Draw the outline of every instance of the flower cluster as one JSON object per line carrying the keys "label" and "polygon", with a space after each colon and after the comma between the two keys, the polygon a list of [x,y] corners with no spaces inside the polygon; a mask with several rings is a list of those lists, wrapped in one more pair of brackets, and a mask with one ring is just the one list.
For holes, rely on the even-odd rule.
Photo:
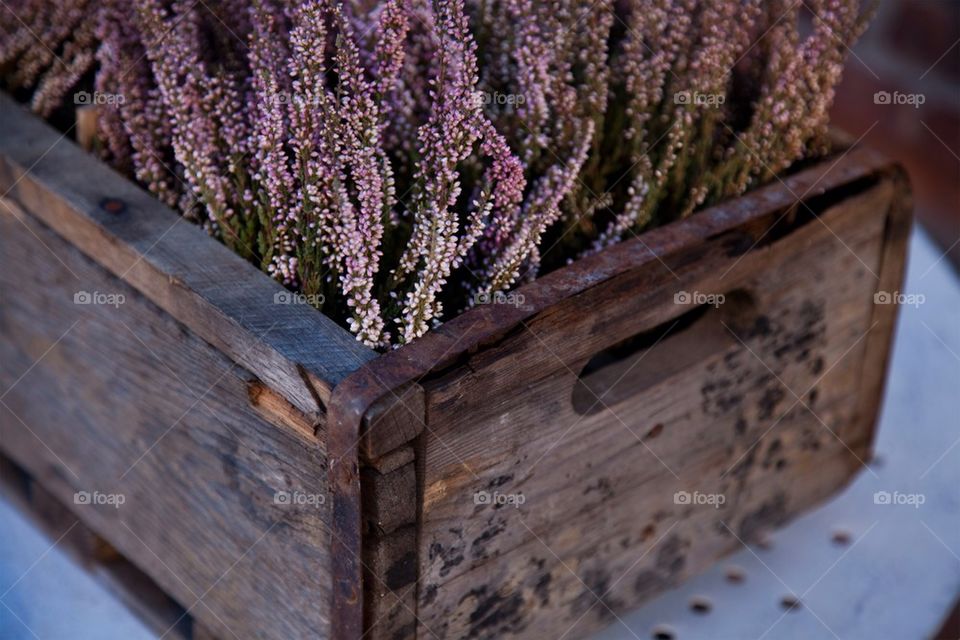
{"label": "flower cluster", "polygon": [[870,19],[859,0],[509,0],[206,0],[7,0],[0,9],[0,81],[45,116],[61,114],[69,92],[84,88],[123,99],[97,105],[99,154],[289,288],[301,291],[370,346],[381,348],[410,342],[462,308],[651,226],[675,220],[769,180],[798,161],[828,151],[827,116],[847,51]]}

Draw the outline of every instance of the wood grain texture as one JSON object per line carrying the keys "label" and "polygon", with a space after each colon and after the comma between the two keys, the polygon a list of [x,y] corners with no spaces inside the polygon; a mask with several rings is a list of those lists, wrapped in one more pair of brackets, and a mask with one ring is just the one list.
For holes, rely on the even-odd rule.
{"label": "wood grain texture", "polygon": [[[88,526],[144,571],[189,612],[220,637],[322,637],[329,634],[330,585],[329,499],[324,441],[291,425],[270,423],[250,403],[248,386],[255,377],[41,224],[9,202],[0,215],[0,334],[0,448]],[[123,504],[75,503],[78,491],[93,496],[123,496]],[[75,295],[86,291],[94,303],[75,304]]]}
{"label": "wood grain texture", "polygon": [[[826,497],[844,483],[867,460],[873,425],[858,419],[866,339],[875,327],[873,301],[885,250],[887,216],[895,199],[895,183],[886,177],[810,206],[823,208],[804,222],[804,207],[768,212],[775,217],[730,230],[690,247],[691,255],[674,255],[598,283],[526,321],[499,343],[471,355],[464,366],[428,383],[420,548],[419,633],[453,637],[506,637],[579,636],[616,621],[616,616]],[[631,395],[596,398],[603,411],[576,411],[572,400],[581,370],[594,354],[632,336],[685,319],[697,306],[676,303],[675,294],[725,295],[724,303],[699,309],[700,318],[641,352],[630,364],[650,375],[645,357],[660,350],[687,366],[677,369],[659,364],[664,375]],[[722,326],[733,339],[716,340],[717,348],[692,359],[682,358],[683,349],[703,346],[705,323]],[[686,501],[677,495],[723,496],[721,506]],[[772,220],[780,217],[797,227],[768,233]]]}
{"label": "wood grain texture", "polygon": [[[898,308],[896,304],[874,304],[872,324],[874,328],[866,339],[866,350],[861,373],[860,403],[857,417],[851,428],[857,430],[867,428],[877,422],[886,382],[888,365],[892,350],[890,346],[893,340]],[[900,292],[904,281],[912,220],[913,202],[908,178],[904,170],[898,167],[890,176],[895,190],[888,214],[884,234],[884,248],[879,267],[876,272],[879,279],[876,291],[888,294]]]}
{"label": "wood grain texture", "polygon": [[[284,289],[224,246],[88,154],[0,92],[0,190],[72,244],[275,389],[306,414],[321,418],[333,387],[347,375],[377,355],[309,305],[275,303]],[[108,213],[110,207],[120,207],[119,213]]]}

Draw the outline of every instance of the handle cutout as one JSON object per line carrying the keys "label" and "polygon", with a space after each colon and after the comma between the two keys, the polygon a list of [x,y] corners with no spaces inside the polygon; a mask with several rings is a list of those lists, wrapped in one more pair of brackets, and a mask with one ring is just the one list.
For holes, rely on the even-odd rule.
{"label": "handle cutout", "polygon": [[737,290],[724,295],[722,304],[702,304],[653,328],[631,336],[596,354],[587,362],[579,374],[571,397],[574,410],[580,415],[593,415],[640,393],[693,366],[714,354],[724,351],[738,342],[723,324],[736,328],[743,323],[746,316],[751,315],[754,305],[752,296],[744,290]]}

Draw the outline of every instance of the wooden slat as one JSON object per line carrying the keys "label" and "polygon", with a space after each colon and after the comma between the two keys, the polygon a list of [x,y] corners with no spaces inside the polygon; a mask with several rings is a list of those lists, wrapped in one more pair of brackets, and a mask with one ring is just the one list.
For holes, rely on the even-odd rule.
{"label": "wooden slat", "polygon": [[[274,304],[274,296],[285,290],[245,261],[87,153],[0,92],[0,193],[14,200],[72,244],[264,381],[305,413],[321,417],[333,387],[350,373],[376,356],[335,323],[305,304]],[[121,213],[109,213],[107,209],[122,207]]]}
{"label": "wooden slat", "polygon": [[[875,424],[879,418],[880,400],[884,395],[888,366],[892,351],[891,347],[898,311],[897,304],[875,304],[873,308],[872,330],[866,341],[866,348],[861,375],[860,404],[858,408],[858,415],[850,429],[861,430]],[[899,167],[892,175],[895,191],[894,198],[889,211],[884,232],[884,250],[877,273],[879,280],[876,291],[892,295],[901,291],[905,275],[913,206],[908,177]]]}
{"label": "wooden slat", "polygon": [[[330,502],[327,487],[325,442],[295,424],[265,420],[262,406],[252,407],[249,387],[257,378],[64,240],[9,202],[0,215],[0,335],[0,448],[88,526],[144,571],[194,617],[220,637],[322,637],[328,634],[331,591],[329,545]],[[124,495],[121,505],[74,503],[75,492]],[[112,296],[116,304],[74,304],[79,292]],[[278,492],[286,492],[293,500],[277,499]]]}
{"label": "wooden slat", "polygon": [[71,511],[36,482],[18,465],[0,454],[0,494],[18,508],[53,541],[57,541],[57,548],[67,553],[110,593],[116,597],[159,636],[169,630],[165,637],[175,640],[196,640],[196,635],[191,633],[192,618],[145,574],[124,558],[107,542],[91,530]]}
{"label": "wooden slat", "polygon": [[[665,257],[670,269],[658,263],[617,275],[553,305],[500,342],[472,355],[462,368],[426,384],[429,427],[423,434],[424,491],[420,524],[420,633],[456,637],[497,638],[532,634],[579,637],[615,620],[614,616],[712,564],[715,559],[780,524],[835,491],[867,460],[873,425],[857,419],[866,342],[873,323],[873,298],[885,248],[885,222],[896,192],[892,180],[865,183],[805,224],[772,242],[758,241],[777,211],[766,210],[767,221],[690,246],[690,254]],[[676,370],[664,366],[661,380],[641,385],[633,395],[611,397],[601,412],[578,411],[572,403],[580,371],[595,353],[633,335],[671,323],[691,309],[674,302],[678,290],[729,296],[718,309],[706,308],[733,337]],[[683,363],[684,341],[703,338],[693,322],[690,333],[667,336],[659,346]],[[676,503],[676,492],[724,495],[722,507]],[[524,496],[521,506],[476,503],[474,495]]]}
{"label": "wooden slat", "polygon": [[[411,381],[418,381],[436,371],[445,371],[464,360],[471,362],[467,372],[455,368],[446,375],[453,382],[473,368],[482,371],[501,343],[524,330],[523,325],[540,315],[545,316],[573,299],[578,315],[589,316],[595,311],[578,300],[579,295],[605,283],[624,291],[643,292],[650,283],[621,278],[633,272],[655,273],[667,264],[674,268],[703,259],[702,248],[711,240],[723,236],[724,252],[734,255],[753,249],[752,241],[759,238],[775,219],[797,208],[798,193],[811,202],[819,199],[844,198],[843,190],[859,181],[873,180],[889,171],[892,165],[882,156],[864,149],[854,149],[788,177],[783,184],[775,183],[697,214],[684,221],[659,228],[559,270],[519,289],[526,302],[522,307],[480,306],[451,320],[411,344],[385,354],[350,376],[336,389],[330,419],[329,442],[332,454],[331,486],[335,488],[335,561],[334,630],[347,638],[361,628],[354,592],[349,587],[359,579],[360,569],[351,551],[360,548],[360,541],[348,536],[362,519],[354,506],[360,490],[357,468],[357,444],[365,430],[365,417],[378,402]],[[470,410],[476,398],[498,398],[496,387],[489,386],[450,401],[459,408],[461,428],[477,420]],[[836,462],[840,475],[819,473],[810,495],[823,495],[837,487],[850,472]],[[554,398],[539,400],[528,385],[518,407],[536,406],[548,411]],[[420,607],[433,603],[438,586],[423,582],[420,586]],[[418,454],[416,463],[421,487],[434,464]],[[432,426],[436,406],[428,402],[425,421]],[[484,469],[480,475],[495,483],[499,478],[492,469]],[[426,564],[430,549],[421,544],[419,561]],[[512,386],[528,384],[522,375],[508,381]],[[508,419],[522,434],[523,420]],[[465,499],[456,486],[448,488],[451,495]],[[428,567],[421,565],[421,580],[426,581]],[[659,433],[658,425],[653,425],[650,434]],[[767,514],[768,523],[776,519]]]}

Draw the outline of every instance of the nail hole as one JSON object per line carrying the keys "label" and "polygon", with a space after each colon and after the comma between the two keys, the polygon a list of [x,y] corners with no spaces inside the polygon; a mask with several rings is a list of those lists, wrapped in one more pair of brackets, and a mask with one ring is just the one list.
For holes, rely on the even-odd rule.
{"label": "nail hole", "polygon": [[661,423],[658,423],[648,431],[644,438],[645,439],[651,439],[655,438],[661,434],[665,426]]}
{"label": "nail hole", "polygon": [[116,215],[123,213],[126,208],[125,202],[115,198],[105,198],[100,201],[100,206],[105,212]]}
{"label": "nail hole", "polygon": [[744,583],[746,576],[745,571],[741,568],[737,566],[731,566],[726,569],[726,580],[730,583],[737,584]]}
{"label": "nail hole", "polygon": [[885,463],[884,457],[878,454],[874,454],[872,458],[871,458],[869,462],[869,466],[875,468],[882,468]]}
{"label": "nail hole", "polygon": [[841,546],[845,546],[851,543],[851,537],[850,533],[844,530],[837,530],[833,532],[832,537],[831,538],[834,544]]}
{"label": "nail hole", "polygon": [[690,608],[692,612],[703,615],[709,613],[712,609],[712,604],[710,600],[705,597],[697,596],[690,600]]}
{"label": "nail hole", "polygon": [[801,607],[801,603],[799,599],[795,596],[791,595],[787,595],[782,597],[781,602],[781,607],[788,611],[792,611]]}
{"label": "nail hole", "polygon": [[675,640],[676,636],[675,632],[671,629],[667,627],[663,626],[658,626],[653,630],[652,635],[653,640]]}

